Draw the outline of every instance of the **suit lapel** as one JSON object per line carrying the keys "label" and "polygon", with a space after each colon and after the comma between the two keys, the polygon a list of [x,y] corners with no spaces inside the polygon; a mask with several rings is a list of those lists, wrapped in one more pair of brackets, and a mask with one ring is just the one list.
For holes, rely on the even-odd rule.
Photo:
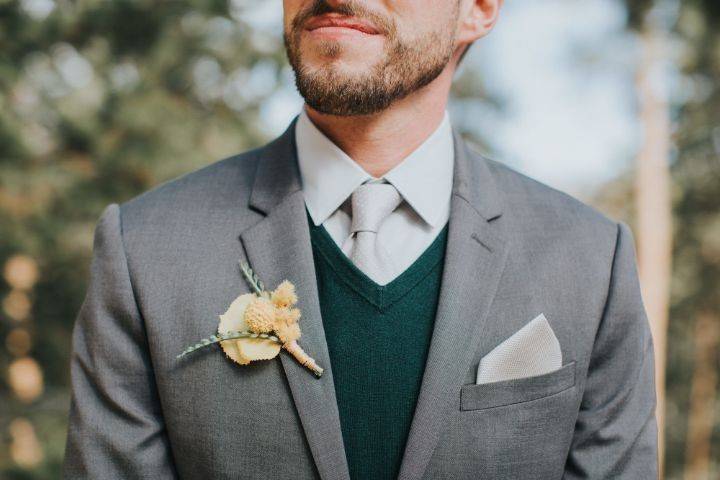
{"label": "suit lapel", "polygon": [[399,480],[418,480],[423,476],[450,412],[456,405],[460,387],[471,362],[504,268],[507,255],[507,246],[497,219],[501,214],[500,196],[485,160],[469,149],[457,131],[453,128],[455,158],[448,238],[437,313],[420,391],[399,474]]}
{"label": "suit lapel", "polygon": [[302,333],[299,343],[305,350],[324,370],[322,377],[316,378],[312,372],[301,365],[286,352],[281,352],[280,359],[311,451],[320,476],[324,480],[348,480],[349,476],[343,443],[338,410],[328,350],[321,316],[311,244],[295,151],[294,132],[297,116],[284,133],[275,140],[257,151],[258,164],[249,205],[265,215],[260,221],[242,232],[241,239],[250,265],[269,290],[286,278],[295,284],[298,296],[298,307],[302,313],[300,321]]}
{"label": "suit lapel", "polygon": [[[455,406],[459,388],[468,369],[502,273],[507,255],[505,238],[496,222],[502,211],[499,193],[484,159],[469,149],[453,127],[455,155],[448,237],[437,314],[420,391],[399,474],[399,480],[417,480],[422,477],[441,434],[446,417]],[[321,314],[310,237],[296,156],[294,133],[296,116],[284,133],[272,142],[256,151],[258,165],[249,202],[250,206],[264,215],[257,223],[243,231],[240,236],[250,265],[270,289],[286,278],[294,283],[298,293],[298,306],[302,312],[300,345],[326,370],[319,379],[285,352],[281,352],[280,358],[306,437],[320,476],[324,480],[350,480],[343,443],[333,377]]]}

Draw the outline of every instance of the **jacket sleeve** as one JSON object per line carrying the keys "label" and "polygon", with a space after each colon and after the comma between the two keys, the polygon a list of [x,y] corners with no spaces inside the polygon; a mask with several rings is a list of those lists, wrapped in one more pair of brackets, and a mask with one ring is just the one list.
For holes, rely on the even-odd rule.
{"label": "jacket sleeve", "polygon": [[95,229],[93,253],[88,290],[76,320],[72,336],[71,375],[72,391],[67,439],[62,477],[71,479],[130,478],[150,478],[154,479],[177,478],[159,402],[143,320],[137,306],[130,278],[122,240],[119,205],[114,203],[105,208]]}
{"label": "jacket sleeve", "polygon": [[623,222],[619,222],[616,247],[605,308],[596,335],[588,369],[586,384],[564,473],[563,479],[658,479],[658,465],[657,425],[655,415],[656,399],[653,342],[649,324],[642,300],[636,265],[635,249],[631,230]]}

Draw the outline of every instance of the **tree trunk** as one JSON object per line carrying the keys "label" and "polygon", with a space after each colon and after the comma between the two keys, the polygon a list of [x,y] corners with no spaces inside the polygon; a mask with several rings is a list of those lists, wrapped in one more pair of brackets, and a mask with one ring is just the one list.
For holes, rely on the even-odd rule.
{"label": "tree trunk", "polygon": [[659,31],[648,25],[641,31],[642,55],[637,77],[637,88],[640,101],[640,118],[643,128],[643,142],[637,163],[636,191],[638,232],[638,263],[644,301],[653,335],[655,358],[657,405],[656,413],[658,425],[659,459],[660,478],[663,478],[664,462],[665,386],[666,351],[672,247],[672,213],[670,189],[669,156],[670,142],[669,115],[660,66],[663,54]]}
{"label": "tree trunk", "polygon": [[711,480],[710,463],[711,437],[714,424],[714,413],[716,401],[717,375],[716,369],[718,344],[720,340],[720,318],[710,313],[704,312],[697,317],[694,330],[694,366],[691,387],[685,461],[685,480]]}

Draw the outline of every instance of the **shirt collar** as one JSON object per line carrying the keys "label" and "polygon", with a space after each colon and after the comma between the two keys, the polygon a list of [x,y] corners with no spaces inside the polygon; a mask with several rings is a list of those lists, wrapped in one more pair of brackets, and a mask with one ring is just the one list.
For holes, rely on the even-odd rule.
{"label": "shirt collar", "polygon": [[[358,186],[368,180],[376,180],[328,138],[312,123],[303,107],[296,124],[295,134],[299,166],[306,205],[315,225],[320,225],[347,199]],[[400,163],[382,177],[395,186],[401,195],[423,220],[434,227],[441,221],[451,195],[454,157],[454,147],[449,117],[447,109],[440,124],[426,140]]]}

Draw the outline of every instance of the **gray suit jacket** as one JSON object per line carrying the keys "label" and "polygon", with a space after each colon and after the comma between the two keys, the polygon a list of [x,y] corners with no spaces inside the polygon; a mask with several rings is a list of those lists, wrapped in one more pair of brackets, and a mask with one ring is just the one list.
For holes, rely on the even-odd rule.
{"label": "gray suit jacket", "polygon": [[[74,329],[72,361],[72,401],[64,473],[66,478],[206,478],[349,479],[330,364],[320,309],[310,240],[295,153],[293,130],[296,118],[282,135],[265,146],[222,160],[166,183],[127,202],[108,205],[97,223],[89,288]],[[653,344],[639,289],[632,235],[625,224],[612,221],[580,202],[471,150],[454,129],[456,155],[448,240],[439,303],[429,354],[399,476],[400,480],[437,479],[656,479],[657,453]],[[178,352],[217,330],[218,317],[238,294],[251,291],[239,270],[238,259],[247,260],[270,289],[286,278],[296,284],[302,315],[300,344],[326,371],[319,379],[283,350],[277,358],[241,366],[229,361],[215,345],[178,360]],[[548,374],[487,384],[474,384],[479,359],[540,313],[544,313],[561,344],[563,367]]]}

